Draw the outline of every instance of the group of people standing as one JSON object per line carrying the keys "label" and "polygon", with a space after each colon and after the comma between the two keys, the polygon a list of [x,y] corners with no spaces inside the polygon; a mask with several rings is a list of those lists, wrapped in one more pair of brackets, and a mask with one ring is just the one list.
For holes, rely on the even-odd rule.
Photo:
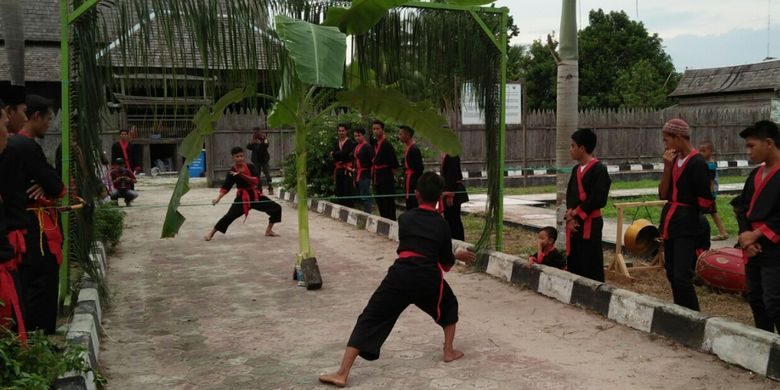
{"label": "group of people standing", "polygon": [[0,195],[0,302],[0,326],[17,331],[22,342],[26,342],[26,332],[41,330],[46,334],[54,334],[57,320],[59,268],[62,261],[62,236],[59,226],[59,216],[55,206],[58,199],[65,195],[66,190],[58,170],[48,162],[41,147],[34,139],[45,136],[53,115],[52,102],[38,95],[26,95],[23,87],[4,85],[0,109]]}
{"label": "group of people standing", "polygon": [[[396,198],[403,197],[406,210],[417,208],[419,204],[415,194],[417,182],[425,170],[422,152],[414,140],[415,129],[405,125],[399,126],[398,137],[404,148],[402,162],[399,164],[394,145],[386,138],[385,125],[382,121],[374,120],[371,126],[373,139],[370,143],[362,126],[351,127],[343,122],[337,126],[338,139],[334,142],[331,154],[334,164],[333,178],[335,189],[335,201],[350,208],[358,198],[364,212],[372,213],[372,187],[374,200],[380,216],[392,220],[396,220]],[[446,184],[438,207],[451,227],[453,238],[464,240],[463,224],[460,218],[460,205],[469,201],[463,183],[459,157],[442,154],[440,170]],[[397,171],[402,168],[400,179],[402,186],[401,194],[396,191]]]}

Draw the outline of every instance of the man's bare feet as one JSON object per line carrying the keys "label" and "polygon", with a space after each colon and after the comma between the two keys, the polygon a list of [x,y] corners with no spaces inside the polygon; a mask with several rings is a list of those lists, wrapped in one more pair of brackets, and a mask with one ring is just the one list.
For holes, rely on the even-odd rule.
{"label": "man's bare feet", "polygon": [[272,231],[266,231],[265,236],[272,237],[278,237],[279,235]]}
{"label": "man's bare feet", "polygon": [[342,388],[346,386],[346,378],[342,377],[337,373],[333,374],[323,374],[319,376],[319,381],[323,383],[332,385],[337,387]]}
{"label": "man's bare feet", "polygon": [[208,234],[203,237],[204,241],[211,241],[213,237],[213,236]]}
{"label": "man's bare feet", "polygon": [[445,350],[443,354],[443,361],[447,363],[457,360],[463,357],[464,353],[458,350],[452,349],[454,350],[447,351]]}

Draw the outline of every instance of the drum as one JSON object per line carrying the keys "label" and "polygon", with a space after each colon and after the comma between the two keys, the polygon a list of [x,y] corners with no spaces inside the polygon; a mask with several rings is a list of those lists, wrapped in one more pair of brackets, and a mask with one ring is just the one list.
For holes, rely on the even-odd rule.
{"label": "drum", "polygon": [[639,219],[634,221],[626,231],[624,235],[624,240],[625,246],[628,252],[640,257],[647,257],[652,255],[659,249],[659,244],[657,240],[660,236],[658,228],[652,224],[648,219]]}
{"label": "drum", "polygon": [[745,260],[742,250],[737,248],[723,248],[716,250],[704,251],[698,258],[696,266],[696,275],[708,285],[723,290],[742,293],[746,292],[745,269]]}

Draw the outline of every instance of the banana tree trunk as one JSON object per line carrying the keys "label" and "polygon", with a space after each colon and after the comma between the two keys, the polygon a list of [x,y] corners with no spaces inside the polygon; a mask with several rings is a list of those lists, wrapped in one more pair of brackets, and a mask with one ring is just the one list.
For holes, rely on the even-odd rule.
{"label": "banana tree trunk", "polygon": [[[556,165],[557,169],[556,182],[556,224],[559,231],[563,231],[566,206],[565,198],[567,185],[570,174],[568,170],[562,168],[569,166],[571,158],[568,152],[571,135],[578,125],[578,84],[579,80],[578,67],[578,53],[576,11],[576,0],[563,0],[562,9],[559,61],[557,69],[557,102],[556,137]],[[558,239],[558,244],[562,249],[566,244],[566,235],[562,234],[563,239]]]}
{"label": "banana tree trunk", "polygon": [[0,0],[0,24],[3,30],[3,37],[5,41],[5,50],[7,54],[9,66],[9,78],[12,85],[24,85],[25,56],[24,37],[23,14],[20,1],[16,0]]}
{"label": "banana tree trunk", "polygon": [[296,154],[296,191],[297,211],[299,230],[299,247],[298,266],[303,259],[312,258],[314,254],[311,248],[309,236],[307,195],[307,166],[306,162],[307,156],[307,148],[306,141],[308,133],[308,129],[304,126],[299,126],[296,130],[295,136]]}

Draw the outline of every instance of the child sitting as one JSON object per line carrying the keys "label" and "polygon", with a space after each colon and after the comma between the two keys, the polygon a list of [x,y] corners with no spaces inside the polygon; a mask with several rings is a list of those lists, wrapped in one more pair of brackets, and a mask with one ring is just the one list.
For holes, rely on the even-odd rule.
{"label": "child sitting", "polygon": [[557,231],[554,227],[548,226],[542,229],[538,234],[537,249],[537,253],[534,255],[529,257],[528,267],[530,268],[533,264],[540,264],[566,270],[566,261],[559,251],[555,250],[555,243],[558,235]]}

